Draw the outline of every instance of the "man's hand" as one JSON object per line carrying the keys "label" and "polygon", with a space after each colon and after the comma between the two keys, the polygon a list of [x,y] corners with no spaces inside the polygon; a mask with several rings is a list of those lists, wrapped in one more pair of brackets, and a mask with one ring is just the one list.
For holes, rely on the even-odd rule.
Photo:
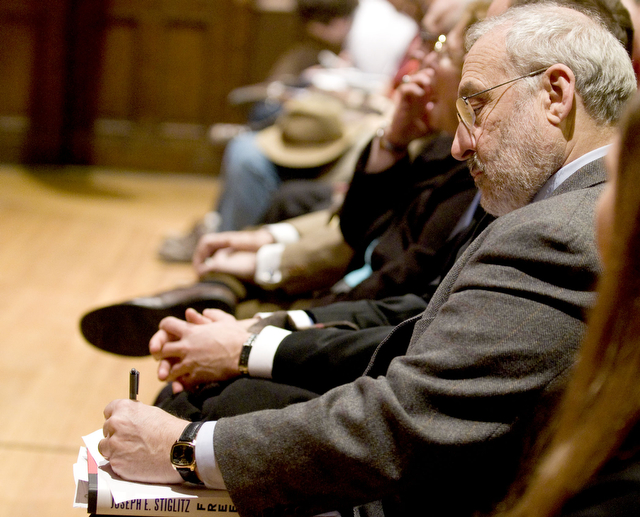
{"label": "man's hand", "polygon": [[237,320],[231,315],[219,309],[204,309],[201,315],[195,309],[190,308],[185,311],[186,321],[196,324],[200,324],[209,323],[217,321],[226,321],[230,322],[234,321],[243,328],[247,330],[252,326],[259,321],[259,317],[248,318],[250,319]]}
{"label": "man's hand", "polygon": [[198,275],[202,276],[204,274],[215,270],[206,264],[207,259],[213,256],[218,250],[227,249],[231,251],[245,251],[256,252],[261,246],[274,243],[274,239],[270,232],[263,228],[253,231],[227,232],[205,234],[199,241],[193,256],[193,265]]}
{"label": "man's hand", "polygon": [[114,472],[125,480],[153,483],[182,483],[181,475],[172,467],[170,460],[170,451],[173,444],[180,436],[188,422],[175,417],[157,407],[148,406],[140,402],[122,399],[110,402],[104,410],[105,422],[103,428],[105,438],[101,440],[98,447],[102,455],[108,459]]}
{"label": "man's hand", "polygon": [[250,251],[236,251],[230,248],[224,248],[216,251],[213,256],[208,258],[199,266],[198,271],[200,275],[211,272],[224,273],[235,276],[237,278],[246,282],[253,282],[255,276],[257,259],[256,258],[256,252]]}
{"label": "man's hand", "polygon": [[429,113],[431,106],[433,69],[428,68],[420,70],[409,77],[407,82],[397,88],[397,103],[391,123],[385,132],[385,136],[392,144],[402,147],[408,146],[411,141],[425,136],[433,131],[429,119]]}
{"label": "man's hand", "polygon": [[239,322],[232,316],[219,310],[206,310],[206,318],[195,311],[187,311],[187,318],[191,321],[186,321],[171,317],[163,319],[160,324],[160,330],[151,338],[149,346],[151,355],[160,362],[158,369],[158,380],[172,382],[174,393],[186,389],[191,389],[201,384],[230,379],[239,375],[238,364],[243,345],[250,335],[246,328],[250,320]]}

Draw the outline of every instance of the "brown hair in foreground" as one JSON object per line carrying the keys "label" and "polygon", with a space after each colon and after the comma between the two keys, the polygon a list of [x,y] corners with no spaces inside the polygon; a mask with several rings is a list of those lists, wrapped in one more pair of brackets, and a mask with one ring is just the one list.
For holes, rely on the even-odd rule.
{"label": "brown hair in foreground", "polygon": [[499,510],[500,517],[543,517],[555,515],[569,498],[586,485],[607,461],[627,452],[624,441],[640,418],[640,97],[637,93],[629,103],[621,125],[621,140],[614,208],[613,227],[606,252],[606,266],[598,286],[598,302],[590,315],[588,329],[566,392],[545,440],[546,446],[538,461],[531,465],[524,479],[524,490],[515,490]]}

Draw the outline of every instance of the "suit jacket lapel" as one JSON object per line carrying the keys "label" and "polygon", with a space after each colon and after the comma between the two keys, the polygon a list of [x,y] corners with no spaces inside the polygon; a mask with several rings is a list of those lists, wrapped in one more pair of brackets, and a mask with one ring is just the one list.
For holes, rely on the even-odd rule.
{"label": "suit jacket lapel", "polygon": [[567,192],[590,187],[597,185],[606,181],[606,171],[604,163],[604,158],[600,158],[587,164],[579,169],[558,187],[551,195],[552,196],[558,195]]}
{"label": "suit jacket lapel", "polygon": [[[377,348],[364,374],[371,376],[383,375],[392,357],[406,351],[405,344],[414,341],[430,324],[438,310],[448,299],[451,288],[473,251],[468,252],[464,259],[455,261],[449,272],[434,294],[423,314],[410,319],[398,325],[386,339]],[[559,186],[550,196],[554,196],[571,191],[595,186],[606,181],[606,172],[603,159],[598,159],[583,166]],[[494,220],[490,215],[481,220],[480,228],[484,230],[487,224]],[[476,238],[479,232],[474,230],[472,248],[478,247],[480,239]]]}

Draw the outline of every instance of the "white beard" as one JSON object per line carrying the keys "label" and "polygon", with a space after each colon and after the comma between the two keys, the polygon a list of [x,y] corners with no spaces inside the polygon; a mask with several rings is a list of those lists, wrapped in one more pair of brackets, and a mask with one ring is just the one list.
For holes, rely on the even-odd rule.
{"label": "white beard", "polygon": [[481,193],[481,205],[489,213],[495,216],[500,216],[529,204],[546,181],[562,166],[564,159],[561,143],[548,138],[535,121],[536,114],[533,108],[533,96],[528,101],[516,103],[509,119],[504,122],[500,131],[502,138],[497,149],[481,160],[476,152],[468,161],[470,170],[477,170],[483,173],[476,178],[476,185]]}

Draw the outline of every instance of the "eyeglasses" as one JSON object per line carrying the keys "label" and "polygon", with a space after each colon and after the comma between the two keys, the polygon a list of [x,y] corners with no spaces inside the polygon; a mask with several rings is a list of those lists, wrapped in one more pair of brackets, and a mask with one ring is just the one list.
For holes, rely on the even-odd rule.
{"label": "eyeglasses", "polygon": [[513,82],[540,74],[546,71],[548,68],[542,68],[516,78],[507,81],[468,96],[458,98],[456,102],[456,108],[459,119],[463,122],[466,127],[471,131],[475,123],[476,119],[475,111],[468,102],[468,99],[472,98]]}

